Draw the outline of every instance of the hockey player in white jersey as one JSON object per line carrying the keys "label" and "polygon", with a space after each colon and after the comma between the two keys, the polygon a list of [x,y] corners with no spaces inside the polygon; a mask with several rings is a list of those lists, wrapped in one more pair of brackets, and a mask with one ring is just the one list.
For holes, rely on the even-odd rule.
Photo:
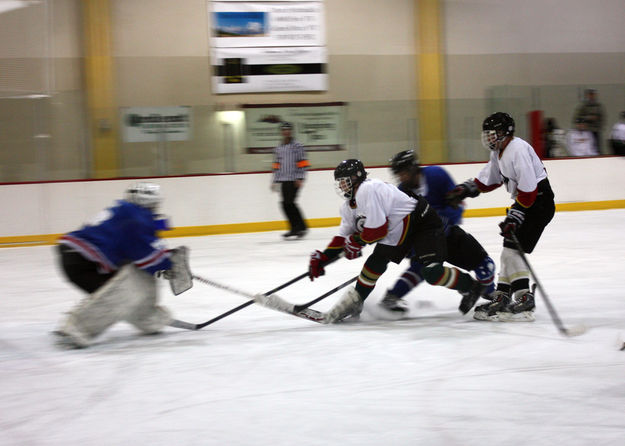
{"label": "hockey player in white jersey", "polygon": [[493,301],[476,307],[474,315],[475,319],[493,321],[534,321],[535,300],[530,288],[529,272],[511,236],[515,234],[524,252],[529,254],[533,251],[544,230],[555,214],[554,195],[549,183],[546,170],[531,145],[522,139],[514,136],[515,126],[513,118],[506,113],[498,112],[489,116],[484,120],[482,128],[482,144],[491,151],[489,162],[476,177],[459,185],[447,195],[450,204],[459,205],[465,197],[475,197],[484,192],[489,192],[504,184],[515,201],[507,211],[506,219],[499,224],[500,232],[504,239],[497,285]]}
{"label": "hockey player in white jersey", "polygon": [[158,237],[157,231],[167,229],[167,223],[156,212],[161,200],[160,188],[157,184],[140,182],[127,189],[125,198],[101,213],[95,221],[61,237],[57,246],[61,268],[68,280],[88,294],[68,315],[54,334],[58,337],[59,344],[72,347],[88,347],[98,335],[116,322],[127,321],[146,334],[156,333],[172,321],[169,311],[158,304],[157,289],[155,275],[162,273],[163,277],[169,280],[174,294],[181,294],[193,285],[188,263],[188,249],[182,246],[169,251]]}
{"label": "hockey player in white jersey", "polygon": [[361,160],[349,159],[340,163],[334,171],[335,183],[338,194],[347,200],[340,207],[341,223],[338,233],[323,252],[318,250],[311,255],[309,266],[309,275],[312,280],[324,274],[323,265],[343,252],[348,260],[360,257],[362,248],[368,244],[376,244],[373,252],[366,260],[355,286],[348,289],[333,308],[325,315],[325,322],[332,323],[359,316],[365,300],[372,291],[378,279],[385,271],[390,261],[398,263],[408,255],[413,255],[423,265],[422,275],[428,283],[457,290],[462,296],[459,309],[464,315],[470,310],[486,287],[467,274],[454,267],[443,266],[447,251],[443,222],[436,212],[422,196],[410,197],[395,186],[376,179],[368,179]]}

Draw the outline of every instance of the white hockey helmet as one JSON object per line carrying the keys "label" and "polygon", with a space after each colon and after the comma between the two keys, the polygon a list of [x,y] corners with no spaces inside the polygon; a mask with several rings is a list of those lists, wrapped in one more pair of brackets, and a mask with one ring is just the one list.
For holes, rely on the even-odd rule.
{"label": "white hockey helmet", "polygon": [[162,196],[160,191],[160,187],[158,184],[147,182],[139,182],[131,185],[126,191],[125,196],[125,200],[129,202],[149,209],[155,213],[162,200]]}

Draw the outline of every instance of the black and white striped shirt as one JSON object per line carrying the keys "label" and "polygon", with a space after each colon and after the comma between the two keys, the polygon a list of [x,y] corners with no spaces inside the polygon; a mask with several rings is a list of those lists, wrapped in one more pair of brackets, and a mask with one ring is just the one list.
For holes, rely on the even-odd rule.
{"label": "black and white striped shirt", "polygon": [[304,179],[307,169],[310,165],[303,145],[293,139],[290,143],[279,145],[274,150],[274,161],[272,167],[274,174],[273,182],[280,182],[300,180]]}

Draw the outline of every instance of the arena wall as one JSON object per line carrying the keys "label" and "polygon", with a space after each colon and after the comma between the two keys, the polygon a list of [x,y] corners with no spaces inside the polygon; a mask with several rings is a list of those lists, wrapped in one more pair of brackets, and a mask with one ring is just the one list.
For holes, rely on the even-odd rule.
{"label": "arena wall", "polygon": [[[168,237],[277,230],[287,227],[279,205],[279,195],[270,191],[271,173],[251,173],[154,178],[146,180],[157,182],[161,185],[164,197],[162,212],[170,217],[173,230],[162,235]],[[34,245],[54,243],[59,234],[75,229],[123,196],[124,190],[134,179],[67,181],[2,185],[0,189],[0,198],[5,210],[0,220],[0,246]],[[550,160],[545,162],[556,197],[557,211],[600,209],[625,207],[625,157],[598,157],[596,158]],[[338,211],[341,200],[334,191],[332,170],[316,170],[309,173],[299,200],[303,212],[311,227],[335,226],[339,224]],[[502,188],[467,201],[466,217],[503,215],[511,200],[508,194]],[[457,182],[474,177],[485,163],[444,165]],[[392,182],[389,169],[385,167],[367,168],[370,177]]]}

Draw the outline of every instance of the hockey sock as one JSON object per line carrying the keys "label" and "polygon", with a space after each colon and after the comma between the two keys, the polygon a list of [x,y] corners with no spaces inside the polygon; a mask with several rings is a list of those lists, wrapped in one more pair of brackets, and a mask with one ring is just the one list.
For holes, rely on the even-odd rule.
{"label": "hockey sock", "polygon": [[418,266],[413,265],[408,269],[402,275],[391,290],[388,291],[395,296],[400,298],[404,296],[418,285],[423,279],[421,275],[420,276],[421,265],[416,265]]}
{"label": "hockey sock", "polygon": [[511,288],[510,284],[506,283],[500,281],[497,285],[496,290],[508,294],[510,294],[510,290]]}
{"label": "hockey sock", "polygon": [[474,281],[471,276],[454,267],[446,267],[439,263],[435,263],[427,265],[423,269],[423,275],[426,281],[432,285],[443,286],[448,288],[457,290],[462,293],[470,290],[474,283]]}
{"label": "hockey sock", "polygon": [[366,299],[373,290],[378,279],[386,270],[388,262],[385,258],[374,254],[369,257],[365,263],[358,278],[355,288],[363,299]]}
{"label": "hockey sock", "polygon": [[510,294],[513,295],[519,295],[524,293],[525,292],[529,291],[530,288],[529,283],[529,278],[524,278],[522,279],[516,280],[512,282],[511,287]]}
{"label": "hockey sock", "polygon": [[500,275],[500,279],[505,278],[505,282],[512,284],[518,281],[527,280],[529,284],[529,271],[518,251],[510,248],[504,247],[501,256],[501,268],[502,272]]}

